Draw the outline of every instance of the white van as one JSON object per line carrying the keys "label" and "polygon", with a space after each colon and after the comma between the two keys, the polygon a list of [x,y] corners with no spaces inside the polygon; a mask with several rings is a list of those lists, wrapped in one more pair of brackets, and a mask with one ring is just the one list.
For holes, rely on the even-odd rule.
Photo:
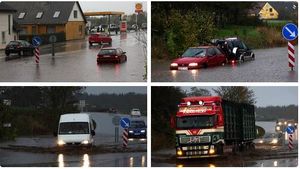
{"label": "white van", "polygon": [[72,145],[77,145],[92,146],[94,142],[93,137],[95,134],[95,130],[93,122],[93,120],[91,119],[89,114],[82,113],[78,113],[76,114],[64,114],[60,116],[60,119],[57,133],[57,145],[59,146]]}
{"label": "white van", "polygon": [[131,116],[134,117],[140,117],[141,115],[141,113],[139,109],[135,108],[134,107],[131,111]]}

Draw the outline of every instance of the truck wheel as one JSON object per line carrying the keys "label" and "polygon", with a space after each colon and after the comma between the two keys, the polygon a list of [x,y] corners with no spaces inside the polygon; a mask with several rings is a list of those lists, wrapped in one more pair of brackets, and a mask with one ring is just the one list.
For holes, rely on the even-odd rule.
{"label": "truck wheel", "polygon": [[223,155],[223,144],[217,144],[216,149],[217,147],[217,153],[221,155]]}

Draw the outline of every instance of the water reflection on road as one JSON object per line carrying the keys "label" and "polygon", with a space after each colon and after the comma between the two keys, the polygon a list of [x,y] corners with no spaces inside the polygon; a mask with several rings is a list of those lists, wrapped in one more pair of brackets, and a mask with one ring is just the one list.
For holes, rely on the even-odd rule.
{"label": "water reflection on road", "polygon": [[139,155],[135,155],[133,152],[132,155],[118,156],[120,155],[114,156],[113,157],[111,153],[107,156],[111,158],[104,158],[103,160],[103,155],[92,155],[86,154],[75,156],[71,156],[62,154],[58,154],[57,161],[57,166],[60,167],[100,167],[104,166],[113,167],[111,166],[118,167],[146,167],[146,154]]}

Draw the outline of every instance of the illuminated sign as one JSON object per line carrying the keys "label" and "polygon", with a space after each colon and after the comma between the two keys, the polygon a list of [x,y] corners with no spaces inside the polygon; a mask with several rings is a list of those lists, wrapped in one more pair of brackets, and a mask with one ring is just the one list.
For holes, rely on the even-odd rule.
{"label": "illuminated sign", "polygon": [[212,111],[212,106],[190,106],[188,107],[181,107],[179,108],[179,112],[181,112],[185,114],[196,113],[203,113],[208,111]]}

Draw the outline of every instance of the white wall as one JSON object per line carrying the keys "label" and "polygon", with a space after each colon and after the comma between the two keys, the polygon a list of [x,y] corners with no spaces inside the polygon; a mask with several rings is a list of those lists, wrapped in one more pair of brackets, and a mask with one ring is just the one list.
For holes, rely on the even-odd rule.
{"label": "white wall", "polygon": [[[16,35],[14,31],[13,33],[13,14],[9,13],[0,13],[0,24],[1,22],[0,27],[0,49],[4,49],[8,43],[12,40],[14,40],[14,36]],[[10,24],[10,36],[9,34],[9,30],[8,30],[9,28],[8,23],[9,25],[8,19],[8,15],[12,16],[9,18],[11,19]],[[5,35],[5,39],[3,39],[3,31]]]}
{"label": "white wall", "polygon": [[[69,17],[68,21],[84,21],[83,17],[81,13],[78,5],[76,4],[78,3],[74,3],[73,9]],[[76,9],[77,11],[77,18],[74,18],[74,14],[73,14]]]}

